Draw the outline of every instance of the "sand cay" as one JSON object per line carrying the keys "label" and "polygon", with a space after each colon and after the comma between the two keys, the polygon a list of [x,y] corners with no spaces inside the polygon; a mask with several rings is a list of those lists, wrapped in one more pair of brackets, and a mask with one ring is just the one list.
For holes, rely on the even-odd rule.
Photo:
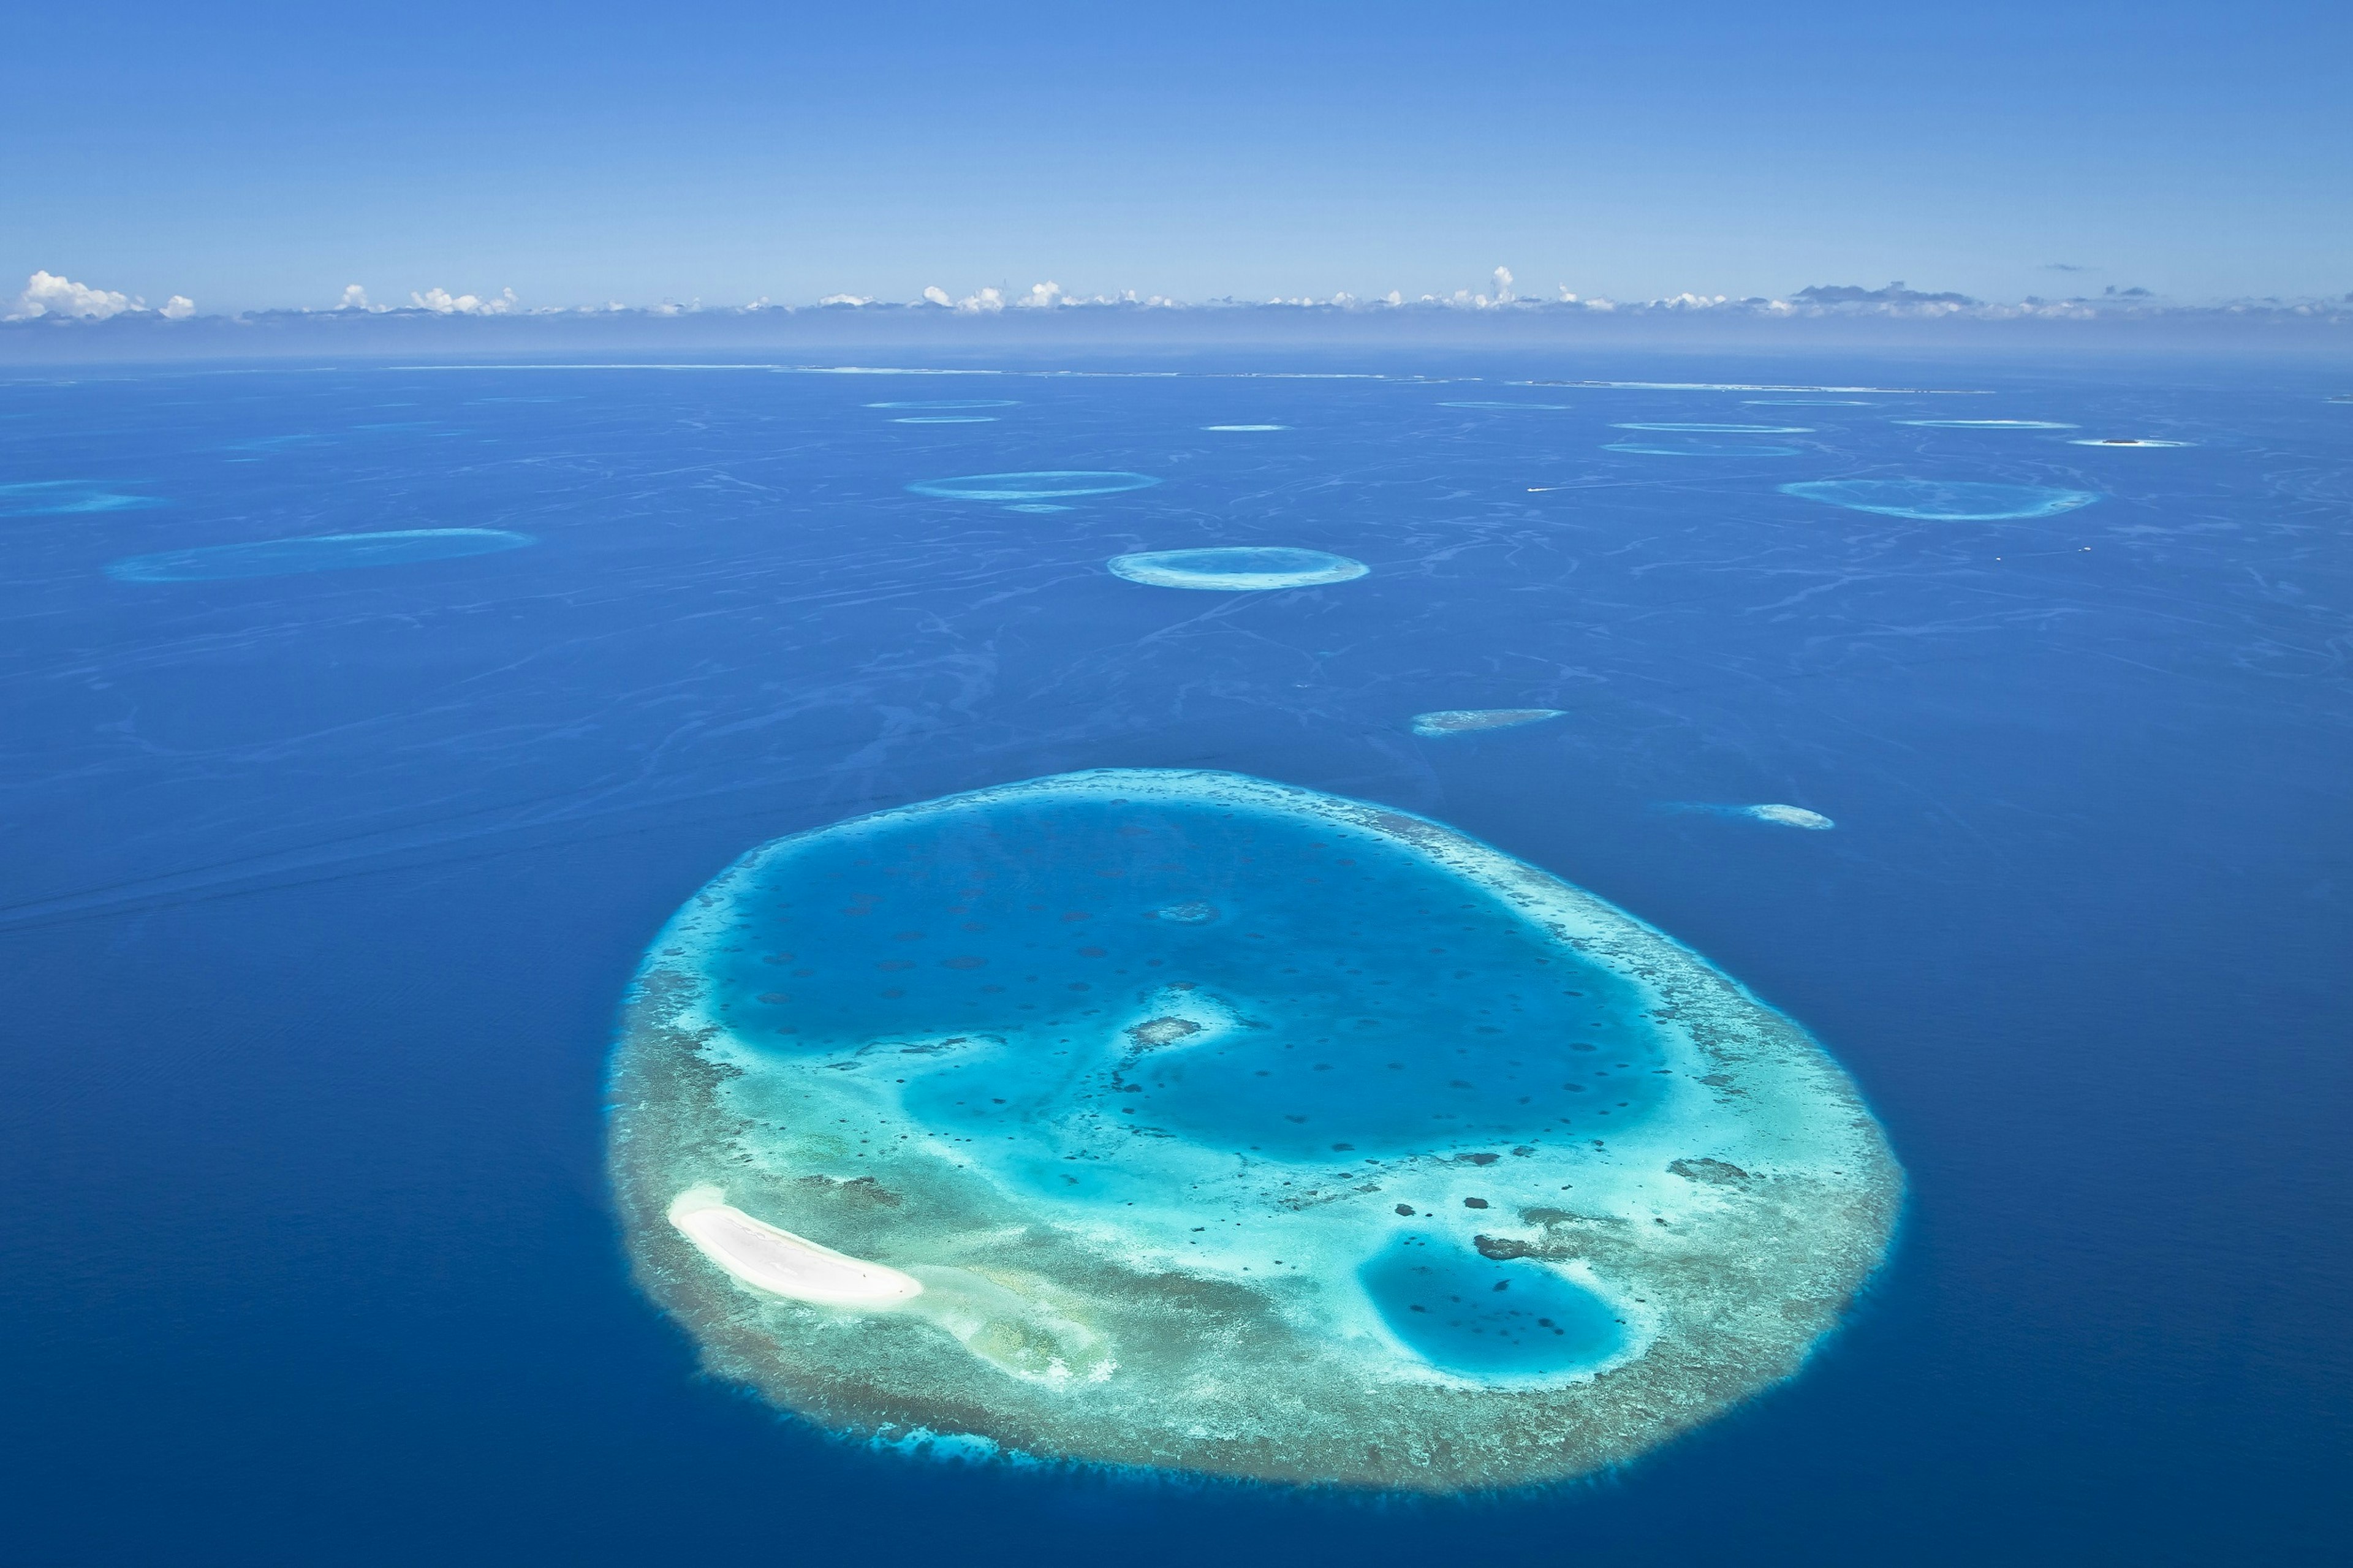
{"label": "sand cay", "polygon": [[898,1305],[923,1292],[923,1284],[907,1274],[835,1251],[767,1224],[725,1204],[716,1188],[700,1187],[681,1192],[670,1206],[668,1218],[704,1256],[740,1281],[778,1295],[818,1305],[872,1308]]}

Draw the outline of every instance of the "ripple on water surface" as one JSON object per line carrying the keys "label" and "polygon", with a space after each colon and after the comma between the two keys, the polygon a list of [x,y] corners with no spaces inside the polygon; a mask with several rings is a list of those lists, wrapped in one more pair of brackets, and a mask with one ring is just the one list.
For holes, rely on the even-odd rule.
{"label": "ripple on water surface", "polygon": [[1778,487],[1786,494],[1862,511],[1903,518],[1933,521],[1996,521],[2050,517],[2080,508],[2100,499],[2096,492],[2042,487],[1969,482],[1893,479],[1797,482]]}
{"label": "ripple on water surface", "polygon": [[161,552],[118,561],[106,567],[109,575],[128,582],[176,582],[237,579],[394,565],[509,551],[534,544],[533,536],[500,530],[469,529],[429,529],[351,534],[311,536]]}
{"label": "ripple on water surface", "polygon": [[1616,1464],[1792,1373],[1884,1250],[1902,1182],[1878,1129],[1835,1064],[1801,1031],[1683,948],[1595,898],[1421,817],[1234,774],[1112,770],[1048,778],[887,812],[765,845],[691,900],[652,946],[627,1005],[613,1066],[612,1173],[640,1281],[700,1338],[712,1367],[830,1426],[889,1440],[921,1432],[977,1435],[1008,1452],[1299,1480],[1442,1491],[1521,1483]]}
{"label": "ripple on water surface", "polygon": [[1017,400],[1004,399],[941,399],[937,400],[911,400],[870,402],[863,406],[876,409],[945,411],[1010,407],[1018,405]]}
{"label": "ripple on water surface", "polygon": [[1155,486],[1161,481],[1155,477],[1124,471],[1072,470],[1042,470],[976,475],[915,482],[905,487],[913,493],[951,499],[997,501],[1029,501],[1117,493]]}
{"label": "ripple on water surface", "polygon": [[1366,575],[1370,569],[1359,561],[1319,551],[1287,547],[1236,546],[1130,553],[1112,559],[1107,564],[1112,574],[1133,582],[1157,586],[1208,591],[1244,592],[1322,585],[1349,581]]}

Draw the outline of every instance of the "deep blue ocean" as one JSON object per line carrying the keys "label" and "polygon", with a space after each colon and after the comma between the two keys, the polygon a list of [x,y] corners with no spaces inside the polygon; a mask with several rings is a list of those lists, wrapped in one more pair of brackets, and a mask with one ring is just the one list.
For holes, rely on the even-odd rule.
{"label": "deep blue ocean", "polygon": [[[2304,361],[1332,353],[993,365],[991,374],[840,374],[753,366],[211,366],[0,378],[1,832],[0,1559],[24,1564],[794,1563],[947,1554],[959,1563],[2213,1563],[2318,1560],[2340,1550],[2353,1402],[2353,375]],[[1812,1030],[1857,1079],[1910,1175],[1907,1215],[1885,1270],[1799,1378],[1616,1475],[1525,1496],[1406,1503],[907,1458],[840,1444],[699,1373],[693,1344],[633,1287],[604,1177],[604,1070],[621,994],[661,923],[733,858],[774,837],[979,786],[1097,766],[1226,769],[1426,814],[1593,890],[1684,942]],[[1326,551],[1371,568],[1356,580],[1261,594],[1191,591],[1113,576],[1112,557],[1218,545]],[[1860,510],[1780,486],[1855,480],[2024,487],[2097,497],[2043,515],[1970,521]],[[1018,472],[1134,474],[1158,482],[1041,501],[941,481]],[[1415,714],[1492,707],[1564,710],[1525,727],[1424,738]],[[1711,809],[1766,802],[1823,813],[1836,828],[1808,832]]]}

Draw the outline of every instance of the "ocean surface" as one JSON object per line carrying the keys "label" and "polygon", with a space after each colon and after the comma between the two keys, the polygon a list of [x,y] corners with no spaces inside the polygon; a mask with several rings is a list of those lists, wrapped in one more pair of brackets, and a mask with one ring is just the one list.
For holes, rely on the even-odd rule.
{"label": "ocean surface", "polygon": [[[0,1040],[0,1557],[28,1563],[800,1563],[948,1552],[963,1562],[1785,1564],[2276,1561],[2333,1548],[2353,1429],[2353,375],[2304,361],[1365,354],[968,365],[954,375],[744,364],[216,366],[0,377],[1,962],[9,1005]],[[1219,769],[1421,814],[1590,890],[1683,942],[1810,1029],[1858,1082],[1908,1177],[1889,1261],[1795,1380],[1601,1478],[1496,1497],[1403,1500],[883,1452],[832,1438],[700,1369],[695,1342],[636,1286],[606,1174],[606,1082],[617,1008],[664,921],[759,844],[955,793],[1093,768]],[[1309,1138],[1296,1124],[1176,1097],[1203,1134]],[[1512,725],[1434,724],[1483,710],[1558,710]],[[1170,878],[1167,909],[1213,898]]]}

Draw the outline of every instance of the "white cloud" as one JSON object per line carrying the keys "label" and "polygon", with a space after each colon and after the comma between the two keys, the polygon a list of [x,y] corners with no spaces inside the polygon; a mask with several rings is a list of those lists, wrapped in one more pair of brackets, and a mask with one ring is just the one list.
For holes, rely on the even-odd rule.
{"label": "white cloud", "polygon": [[194,301],[187,297],[176,294],[170,297],[164,305],[160,308],[158,313],[166,320],[184,320],[195,313]]}
{"label": "white cloud", "polygon": [[955,302],[945,290],[935,285],[926,287],[923,291],[922,299],[934,305],[953,308]]}
{"label": "white cloud", "polygon": [[[509,313],[518,302],[512,288],[502,290],[501,295],[487,300],[470,294],[454,296],[438,286],[421,294],[412,291],[411,298],[415,307],[440,314],[496,315]],[[346,300],[350,300],[351,290],[346,289]]]}
{"label": "white cloud", "polygon": [[1513,289],[1514,275],[1507,267],[1498,266],[1493,270],[1493,275],[1496,288],[1496,300],[1498,303],[1512,302],[1515,298]]}
{"label": "white cloud", "polygon": [[1006,306],[1000,290],[992,287],[984,287],[974,295],[968,296],[956,303],[956,310],[964,313],[991,313],[1001,311]]}
{"label": "white cloud", "polygon": [[41,269],[32,274],[6,320],[26,320],[47,316],[74,319],[103,320],[141,307],[136,301],[122,293],[91,288]]}
{"label": "white cloud", "polygon": [[1059,283],[1048,281],[1034,284],[1028,295],[1015,300],[1016,306],[1021,308],[1050,308],[1061,302],[1062,289]]}
{"label": "white cloud", "polygon": [[378,312],[387,308],[372,305],[364,286],[355,283],[345,286],[336,309],[342,310]]}
{"label": "white cloud", "polygon": [[861,307],[873,303],[873,299],[842,292],[822,298],[818,302],[822,306],[835,306]]}

